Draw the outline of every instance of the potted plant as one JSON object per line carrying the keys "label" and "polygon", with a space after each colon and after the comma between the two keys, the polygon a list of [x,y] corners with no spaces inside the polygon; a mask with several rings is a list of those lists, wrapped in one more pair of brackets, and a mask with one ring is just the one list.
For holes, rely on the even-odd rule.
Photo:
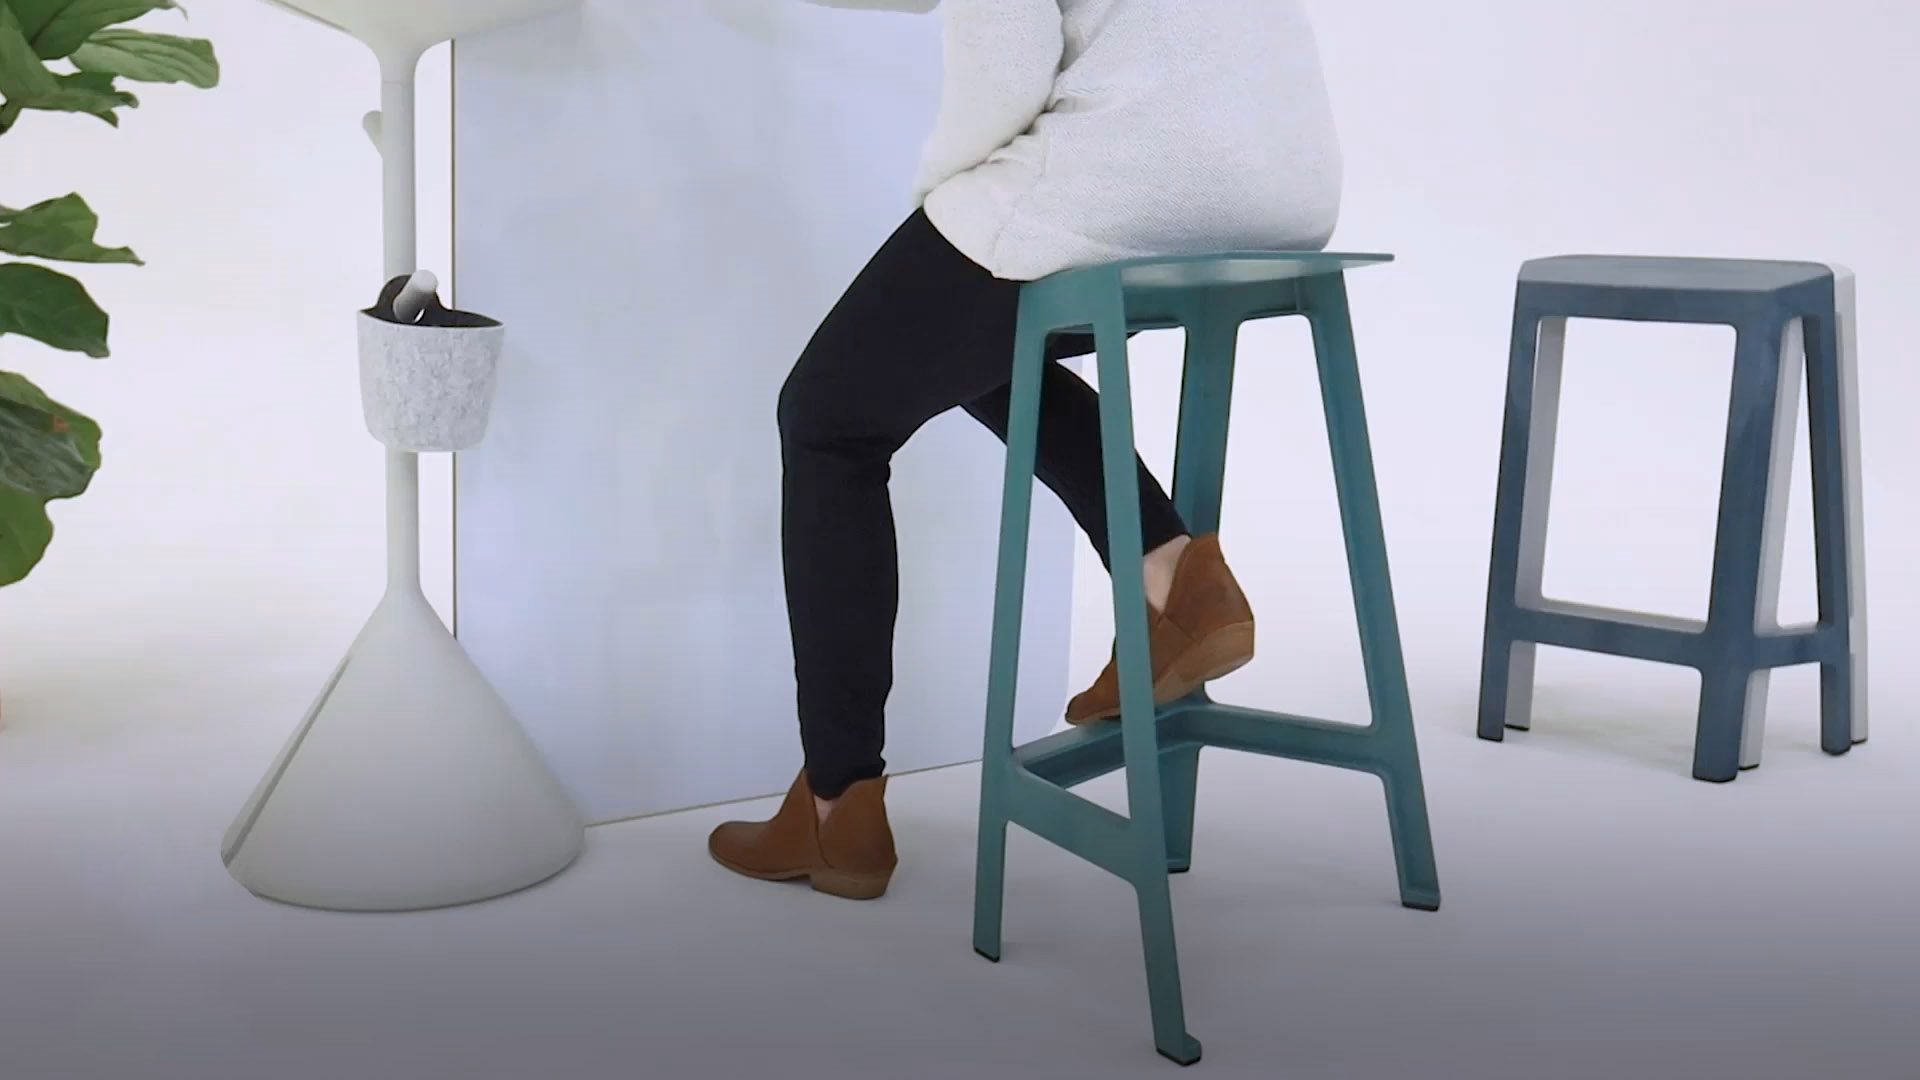
{"label": "potted plant", "polygon": [[[119,88],[116,80],[212,87],[218,83],[218,65],[210,42],[129,28],[121,25],[161,9],[178,10],[171,0],[0,0],[0,156],[13,149],[7,143],[28,110],[89,114],[117,127],[119,110],[138,107],[136,96]],[[55,349],[107,357],[109,319],[80,282],[42,263],[140,264],[129,248],[107,248],[95,242],[97,217],[77,193],[11,210],[0,190],[0,338],[10,334],[35,339]],[[53,400],[22,375],[0,370],[0,587],[21,581],[40,561],[54,533],[46,504],[83,494],[100,465],[100,428],[93,420]]]}

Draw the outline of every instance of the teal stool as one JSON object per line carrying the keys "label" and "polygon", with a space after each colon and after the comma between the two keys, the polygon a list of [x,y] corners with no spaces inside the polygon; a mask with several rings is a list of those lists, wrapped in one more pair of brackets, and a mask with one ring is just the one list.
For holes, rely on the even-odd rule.
{"label": "teal stool", "polygon": [[[1167,875],[1190,866],[1199,752],[1214,746],[1361,770],[1383,779],[1403,905],[1436,911],[1440,895],[1389,574],[1345,285],[1346,270],[1390,261],[1390,256],[1260,252],[1130,261],[1058,274],[1023,288],[1016,340],[979,825],[974,945],[988,960],[1000,960],[1007,825],[1014,822],[1131,883],[1137,891],[1156,1048],[1183,1066],[1200,1060],[1201,1046],[1186,1030]],[[1303,315],[1312,324],[1372,713],[1368,726],[1339,724],[1215,703],[1203,690],[1157,710],[1152,701],[1127,343],[1132,331],[1184,327],[1188,334],[1175,467],[1174,503],[1196,534],[1216,531],[1221,509],[1232,381],[1239,327],[1250,320]],[[1096,339],[1122,719],[1060,733],[1019,748],[1011,746],[1044,350],[1050,335],[1090,330]],[[1126,773],[1130,817],[1119,816],[1067,789],[1122,767]]]}

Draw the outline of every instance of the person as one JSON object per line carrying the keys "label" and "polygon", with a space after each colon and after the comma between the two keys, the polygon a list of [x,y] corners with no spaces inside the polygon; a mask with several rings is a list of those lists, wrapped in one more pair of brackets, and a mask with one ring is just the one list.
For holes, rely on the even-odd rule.
{"label": "person", "polygon": [[[1339,216],[1341,162],[1312,28],[1296,0],[944,0],[942,98],[914,191],[915,210],[880,248],[818,328],[784,383],[777,411],[784,467],[781,541],[805,765],[771,821],[725,823],[710,835],[710,855],[724,867],[758,879],[800,880],[832,895],[868,899],[884,894],[898,860],[885,808],[884,722],[898,594],[897,553],[888,487],[891,457],[931,418],[959,406],[1004,439],[1007,435],[1013,346],[1021,284],[1066,269],[1135,257],[1252,249],[1320,250]],[[1152,472],[1137,466],[1155,699],[1163,704],[1247,663],[1253,655],[1253,615],[1213,536],[1192,537]],[[1061,498],[1110,570],[1096,391],[1057,361],[1044,374],[1036,476]],[[1120,713],[1114,662],[1066,708],[1070,723],[1106,722]],[[1047,355],[1054,361],[1092,353],[1088,335],[1053,337]],[[927,10],[930,0],[815,0],[835,6]]]}

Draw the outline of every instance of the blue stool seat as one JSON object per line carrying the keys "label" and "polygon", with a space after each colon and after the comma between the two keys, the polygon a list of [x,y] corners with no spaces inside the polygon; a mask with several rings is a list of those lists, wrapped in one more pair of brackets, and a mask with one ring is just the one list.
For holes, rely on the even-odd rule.
{"label": "blue stool seat", "polygon": [[1530,285],[1555,285],[1641,294],[1730,294],[1763,295],[1816,284],[1833,276],[1832,268],[1817,263],[1666,257],[1577,255],[1535,259],[1524,264],[1519,279]]}
{"label": "blue stool seat", "polygon": [[[1437,909],[1440,895],[1389,577],[1344,279],[1347,270],[1388,261],[1389,256],[1240,251],[1201,257],[1138,260],[1068,272],[1023,286],[1016,340],[982,780],[974,938],[978,953],[1000,959],[1006,828],[1015,823],[1130,882],[1138,897],[1156,1048],[1182,1065],[1199,1060],[1201,1047],[1186,1031],[1167,875],[1190,868],[1199,751],[1209,745],[1372,772],[1383,780],[1403,904],[1419,909]],[[1152,695],[1128,358],[1129,332],[1178,326],[1188,331],[1172,497],[1184,521],[1198,535],[1219,529],[1238,329],[1251,319],[1306,316],[1313,330],[1372,711],[1369,725],[1339,724],[1215,703],[1204,689],[1156,710]],[[1044,353],[1050,335],[1090,330],[1096,340],[1121,708],[1120,720],[1067,731],[1016,749],[1011,745]],[[1127,774],[1128,814],[1123,817],[1069,791],[1070,787],[1119,768]]]}
{"label": "blue stool seat", "polygon": [[[1527,262],[1519,273],[1490,571],[1479,712],[1479,736],[1498,742],[1507,728],[1529,728],[1536,646],[1543,644],[1688,666],[1702,674],[1693,776],[1721,783],[1758,764],[1769,671],[1805,662],[1821,664],[1822,748],[1835,755],[1866,739],[1866,621],[1852,275],[1842,269],[1806,262],[1567,255]],[[1730,325],[1737,337],[1708,617],[1693,620],[1552,600],[1542,596],[1542,576],[1566,328],[1569,317]],[[1807,370],[1819,618],[1812,626],[1780,627],[1776,620],[1789,472],[1792,462],[1803,359]]]}

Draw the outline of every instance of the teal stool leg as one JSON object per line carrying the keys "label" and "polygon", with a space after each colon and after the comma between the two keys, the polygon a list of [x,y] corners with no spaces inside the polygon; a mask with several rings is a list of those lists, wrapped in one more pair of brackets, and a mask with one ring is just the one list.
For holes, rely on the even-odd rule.
{"label": "teal stool leg", "polygon": [[[1206,307],[1184,319],[1187,335],[1175,462],[1173,499],[1180,517],[1197,536],[1219,531],[1228,443],[1228,425],[1240,319],[1238,313]],[[1181,873],[1190,870],[1200,745],[1170,747],[1162,753],[1161,770],[1170,872]]]}
{"label": "teal stool leg", "polygon": [[1437,911],[1440,893],[1394,601],[1344,276],[1329,275],[1308,280],[1302,287],[1314,337],[1335,478],[1373,718],[1371,736],[1378,744],[1403,906]]}
{"label": "teal stool leg", "polygon": [[1168,876],[1167,824],[1163,809],[1157,719],[1152,692],[1139,501],[1136,472],[1124,301],[1117,275],[1089,297],[1098,356],[1103,451],[1121,704],[1122,738],[1129,807],[1129,841],[1134,849],[1128,876],[1137,893],[1156,1049],[1163,1055],[1183,1065],[1199,1061],[1202,1047],[1186,1031]]}
{"label": "teal stool leg", "polygon": [[993,623],[977,854],[974,947],[982,956],[997,962],[1001,956],[1005,855],[1009,813],[1009,790],[1014,768],[1012,749],[1022,617],[1045,344],[1048,331],[1024,300],[1017,329]]}
{"label": "teal stool leg", "polygon": [[1162,751],[1159,768],[1165,817],[1166,870],[1170,873],[1185,873],[1191,869],[1199,761],[1202,746],[1198,744],[1171,747]]}
{"label": "teal stool leg", "polygon": [[1221,518],[1231,402],[1240,318],[1212,310],[1196,313],[1188,322],[1175,461],[1173,499],[1183,520],[1196,535],[1217,532]]}

